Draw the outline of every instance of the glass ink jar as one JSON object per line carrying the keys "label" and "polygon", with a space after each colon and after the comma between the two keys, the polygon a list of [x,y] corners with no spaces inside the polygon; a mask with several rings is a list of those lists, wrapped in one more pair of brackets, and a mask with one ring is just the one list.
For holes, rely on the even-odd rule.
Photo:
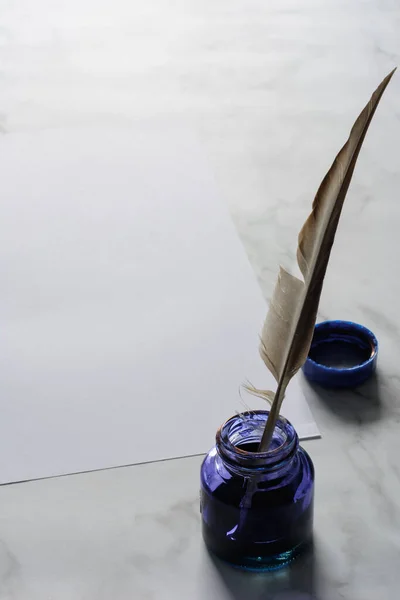
{"label": "glass ink jar", "polygon": [[218,557],[238,567],[251,570],[273,570],[285,566],[306,548],[312,540],[313,517],[314,477],[313,464],[308,454],[299,445],[298,436],[292,425],[281,416],[277,422],[270,448],[267,452],[257,452],[258,447],[268,415],[268,411],[255,411],[233,416],[221,426],[216,435],[216,444],[203,461],[201,469],[201,485],[200,496],[203,536],[207,548]]}

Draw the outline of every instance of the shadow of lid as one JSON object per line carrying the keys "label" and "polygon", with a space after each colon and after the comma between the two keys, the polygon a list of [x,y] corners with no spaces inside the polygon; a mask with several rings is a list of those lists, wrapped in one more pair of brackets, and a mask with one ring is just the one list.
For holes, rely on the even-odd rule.
{"label": "shadow of lid", "polygon": [[370,379],[358,387],[353,389],[329,389],[308,381],[304,379],[304,385],[314,392],[315,401],[321,403],[327,411],[333,414],[339,419],[348,423],[359,424],[377,422],[383,418],[385,411],[383,396],[384,392],[378,371],[370,377]]}

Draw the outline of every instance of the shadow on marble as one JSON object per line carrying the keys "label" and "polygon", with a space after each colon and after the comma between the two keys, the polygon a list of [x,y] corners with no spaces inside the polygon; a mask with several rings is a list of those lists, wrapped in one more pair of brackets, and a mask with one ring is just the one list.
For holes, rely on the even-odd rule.
{"label": "shadow on marble", "polygon": [[208,559],[215,572],[215,576],[219,578],[226,592],[225,598],[235,600],[288,600],[323,600],[318,594],[318,582],[320,578],[316,553],[316,543],[310,549],[286,568],[271,572],[252,572],[242,571],[230,566],[208,552]]}
{"label": "shadow on marble", "polygon": [[382,400],[382,387],[380,383],[378,374],[374,374],[369,380],[362,385],[354,389],[350,390],[346,389],[340,390],[327,389],[315,384],[308,383],[308,385],[313,391],[319,402],[323,404],[325,409],[332,413],[341,420],[357,424],[377,422],[383,418],[384,408]]}

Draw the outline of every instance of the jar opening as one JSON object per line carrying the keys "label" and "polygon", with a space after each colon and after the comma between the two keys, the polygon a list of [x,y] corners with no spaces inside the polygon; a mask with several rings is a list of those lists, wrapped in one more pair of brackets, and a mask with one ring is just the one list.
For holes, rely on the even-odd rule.
{"label": "jar opening", "polygon": [[218,431],[216,436],[217,448],[223,458],[232,464],[236,463],[249,468],[261,467],[270,469],[287,459],[298,450],[298,437],[292,425],[281,416],[277,422],[270,447],[267,452],[259,452],[258,449],[268,416],[268,411],[249,411],[235,416],[226,421]]}
{"label": "jar opening", "polygon": [[248,433],[247,439],[243,439],[243,432],[236,430],[228,433],[229,442],[231,443],[234,448],[240,452],[244,452],[247,454],[254,454],[267,457],[283,448],[287,440],[287,436],[286,432],[278,427],[276,427],[274,433],[272,441],[268,451],[259,452],[258,448],[262,437],[262,431],[258,429]]}

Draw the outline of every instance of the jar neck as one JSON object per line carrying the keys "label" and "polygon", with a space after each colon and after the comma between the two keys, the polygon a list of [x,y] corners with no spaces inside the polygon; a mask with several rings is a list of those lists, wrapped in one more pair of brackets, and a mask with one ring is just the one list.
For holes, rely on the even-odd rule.
{"label": "jar neck", "polygon": [[265,453],[257,451],[262,436],[269,412],[261,411],[249,411],[233,416],[220,427],[216,435],[216,446],[218,453],[225,464],[229,469],[242,473],[264,473],[279,476],[289,470],[298,450],[299,442],[297,433],[289,421],[280,416],[277,422],[269,450]]}

